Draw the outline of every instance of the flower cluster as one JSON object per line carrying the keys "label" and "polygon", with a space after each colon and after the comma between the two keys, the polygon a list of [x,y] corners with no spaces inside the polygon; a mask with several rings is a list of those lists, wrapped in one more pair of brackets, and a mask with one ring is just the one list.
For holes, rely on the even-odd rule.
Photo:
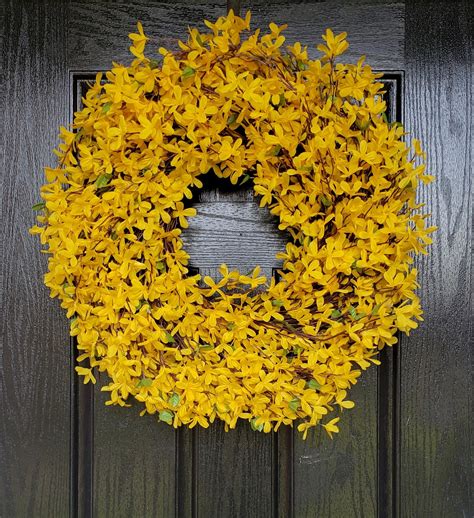
{"label": "flower cluster", "polygon": [[[306,49],[299,42],[282,51],[284,28],[270,23],[268,34],[249,33],[250,15],[243,19],[231,14],[207,25],[209,33],[190,29],[188,38],[175,53],[159,48],[160,60],[144,55],[147,39],[139,23],[137,34],[131,34],[133,60],[129,67],[116,63],[104,76],[98,74],[74,120],[72,131],[62,128],[58,167],[47,168],[38,226],[33,227],[50,254],[45,283],[66,310],[80,353],[76,370],[87,381],[95,382],[94,371],[106,372],[110,381],[102,390],[110,392],[109,404],[127,406],[130,397],[144,403],[143,413],[156,414],[168,424],[206,427],[217,418],[233,429],[239,419],[249,420],[253,429],[268,432],[298,420],[298,429],[306,436],[308,429],[320,423],[331,434],[338,431],[335,410],[354,407],[347,392],[384,346],[396,343],[396,331],[410,332],[421,318],[412,253],[425,252],[431,230],[414,199],[417,183],[431,181],[416,158],[424,155],[416,141],[413,152],[405,142],[403,126],[386,122],[382,83],[361,58],[356,64],[336,64],[336,57],[347,49],[346,33],[335,35],[327,29],[319,60],[309,60]],[[201,177],[211,171],[235,184],[249,180],[261,207],[267,206],[291,238],[280,258],[284,261],[277,280],[263,277],[257,268],[248,276],[221,266],[219,280],[191,274],[180,231],[196,211],[189,205],[194,191],[202,186]]]}

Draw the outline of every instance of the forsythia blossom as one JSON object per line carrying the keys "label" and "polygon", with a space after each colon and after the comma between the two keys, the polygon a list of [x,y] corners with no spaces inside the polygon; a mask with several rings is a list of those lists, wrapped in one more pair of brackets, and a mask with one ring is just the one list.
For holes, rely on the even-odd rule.
{"label": "forsythia blossom", "polygon": [[[93,371],[106,373],[110,381],[103,389],[111,394],[108,404],[126,406],[131,397],[143,403],[143,410],[174,426],[207,426],[217,418],[233,429],[238,419],[249,420],[253,429],[268,432],[296,420],[305,437],[309,429],[321,423],[330,435],[338,431],[335,411],[354,407],[347,392],[384,346],[395,344],[397,331],[410,332],[421,318],[412,253],[424,253],[432,228],[427,228],[415,200],[417,184],[431,180],[417,160],[424,155],[417,142],[413,153],[403,140],[405,133],[400,124],[388,124],[382,84],[362,58],[354,65],[336,64],[334,59],[348,48],[345,34],[325,33],[321,59],[309,60],[306,48],[297,42],[283,51],[283,28],[271,23],[268,34],[249,33],[250,15],[243,19],[230,14],[210,24],[207,34],[192,28],[177,52],[160,49],[160,61],[145,55],[147,39],[140,23],[137,34],[131,34],[133,60],[129,67],[117,64],[89,88],[81,111],[76,113],[72,130],[62,129],[58,167],[47,169],[38,226],[33,227],[50,254],[45,283],[66,310],[80,352],[77,371],[86,381],[96,382]],[[210,170],[236,184],[250,179],[260,204],[279,218],[279,228],[290,234],[278,280],[261,277],[258,267],[247,276],[222,266],[220,280],[190,274],[180,231],[196,212],[190,205],[193,189],[202,187],[201,177]]]}

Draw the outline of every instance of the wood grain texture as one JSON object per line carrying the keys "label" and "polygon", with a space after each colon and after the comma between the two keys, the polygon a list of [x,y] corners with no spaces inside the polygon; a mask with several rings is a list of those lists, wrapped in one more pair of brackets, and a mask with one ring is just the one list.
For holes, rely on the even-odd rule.
{"label": "wood grain texture", "polygon": [[356,62],[362,54],[372,66],[381,70],[398,70],[403,68],[403,47],[404,11],[403,2],[376,2],[368,0],[356,1],[336,0],[321,2],[288,2],[288,4],[276,5],[272,2],[243,2],[243,14],[249,7],[253,14],[252,18],[256,27],[267,27],[269,23],[288,24],[288,28],[285,32],[288,44],[298,41],[308,46],[308,55],[312,58],[320,57],[320,53],[316,49],[316,45],[322,42],[321,36],[329,26],[335,33],[347,31],[350,46],[344,57],[345,62]]}
{"label": "wood grain texture", "polygon": [[189,228],[183,231],[183,238],[186,250],[190,253],[190,265],[197,268],[212,268],[219,265],[218,261],[225,263],[232,269],[238,268],[246,273],[258,265],[271,274],[271,269],[281,267],[282,261],[275,258],[276,254],[284,251],[290,236],[278,230],[278,220],[272,217],[267,208],[259,208],[258,201],[252,199],[232,202],[230,194],[226,196],[221,193],[220,199],[215,201],[205,201],[199,200],[192,205],[197,209],[197,215],[189,219]]}
{"label": "wood grain texture", "polygon": [[318,428],[309,435],[305,442],[297,434],[295,438],[295,516],[309,518],[316,516],[327,517],[356,517],[367,518],[377,516],[377,371],[373,368],[366,372],[358,383],[351,391],[350,398],[357,404],[354,409],[343,413],[339,434],[334,440],[330,439],[322,428]]}
{"label": "wood grain texture", "polygon": [[28,229],[34,222],[33,204],[39,201],[39,187],[43,182],[42,166],[54,164],[52,150],[57,144],[58,127],[67,121],[67,97],[65,37],[65,6],[48,2],[3,1],[0,130],[1,212],[0,243],[2,256],[0,283],[1,302],[0,431],[0,516],[7,518],[68,516],[70,488],[69,479],[69,445],[70,423],[69,376],[70,359],[68,325],[56,302],[50,300],[41,280],[47,264],[46,256],[41,254],[38,236],[29,236]]}
{"label": "wood grain texture", "polygon": [[473,491],[472,374],[472,112],[473,101],[472,80],[472,63],[473,7],[471,2],[420,2],[408,1],[407,5],[406,46],[406,113],[407,129],[423,141],[428,157],[428,170],[438,178],[435,184],[421,190],[419,198],[432,214],[431,223],[439,227],[429,255],[418,261],[421,285],[420,294],[425,312],[425,323],[408,339],[403,339],[401,361],[402,372],[400,497],[401,515],[408,517],[422,516],[465,517],[474,515]]}
{"label": "wood grain texture", "polygon": [[[71,28],[68,49],[70,67],[74,70],[109,69],[113,60],[124,63],[130,62],[128,33],[135,30],[137,20],[141,20],[150,39],[150,52],[159,46],[175,48],[177,39],[184,39],[189,25],[203,28],[203,18],[212,20],[225,14],[226,0],[200,3],[181,0],[170,2],[136,1],[127,2],[76,1],[72,3],[71,16],[76,22]],[[286,34],[288,43],[299,41],[309,46],[309,55],[313,58],[320,54],[315,49],[327,27],[331,27],[335,31],[348,31],[350,47],[346,55],[347,61],[355,61],[364,54],[373,67],[385,70],[398,70],[403,68],[403,50],[404,8],[402,2],[347,1],[309,2],[276,2],[250,0],[242,2],[241,14],[250,9],[252,13],[252,28],[261,27],[265,29],[271,21],[281,24],[288,23]]]}
{"label": "wood grain texture", "polygon": [[[310,56],[317,56],[314,47],[326,27],[349,32],[349,61],[364,53],[372,66],[380,70],[406,70],[405,119],[407,129],[425,142],[431,171],[439,178],[435,185],[421,191],[420,198],[433,214],[432,222],[440,227],[429,256],[418,261],[425,320],[421,328],[402,340],[399,359],[387,350],[385,369],[370,369],[351,393],[357,408],[345,412],[340,434],[332,442],[319,430],[303,444],[298,434],[286,428],[269,435],[252,432],[245,422],[227,434],[219,423],[209,429],[175,431],[151,417],[138,417],[139,407],[125,409],[104,407],[104,394],[95,387],[89,413],[81,415],[83,439],[90,440],[90,451],[83,451],[85,503],[90,500],[90,510],[78,507],[78,495],[71,495],[70,428],[70,362],[67,320],[41,283],[47,259],[39,253],[38,239],[27,234],[34,218],[30,208],[37,200],[42,166],[56,162],[50,150],[57,145],[58,125],[68,122],[69,71],[107,69],[113,60],[130,62],[127,36],[140,18],[154,46],[174,46],[177,38],[184,36],[188,25],[202,26],[202,18],[214,19],[225,13],[226,0],[48,1],[0,1],[0,90],[1,188],[0,291],[1,300],[0,427],[0,517],[110,517],[222,518],[243,516],[291,518],[414,517],[465,517],[474,515],[472,487],[472,351],[472,200],[472,6],[467,2],[401,2],[357,0],[317,2],[280,0],[242,0],[242,14],[251,6],[254,27],[266,27],[269,22],[288,23],[287,42],[299,40],[310,45]],[[193,266],[215,277],[221,261],[245,271],[260,262],[268,276],[279,264],[273,256],[287,241],[267,212],[259,209],[249,190],[220,187],[204,189],[196,199],[197,215],[184,235]],[[398,410],[397,394],[400,387],[402,399]]]}
{"label": "wood grain texture", "polygon": [[94,406],[94,454],[93,477],[93,516],[103,518],[128,518],[132,517],[149,518],[167,518],[173,516],[176,490],[175,483],[175,461],[176,433],[174,429],[164,423],[159,423],[156,416],[139,416],[143,405],[133,404],[131,408],[105,407],[106,395],[96,388]]}
{"label": "wood grain texture", "polygon": [[195,472],[197,479],[196,497],[197,503],[197,516],[201,517],[252,518],[271,517],[274,501],[272,471],[274,469],[272,445],[273,435],[253,432],[248,423],[242,422],[237,425],[236,429],[226,433],[222,423],[216,423],[208,429],[197,429],[197,468]]}

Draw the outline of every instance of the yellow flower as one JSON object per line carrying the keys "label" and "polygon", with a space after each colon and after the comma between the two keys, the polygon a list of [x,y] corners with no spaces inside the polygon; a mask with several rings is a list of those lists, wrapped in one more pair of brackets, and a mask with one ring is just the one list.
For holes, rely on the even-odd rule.
{"label": "yellow flower", "polygon": [[339,422],[340,418],[335,418],[323,425],[324,428],[331,438],[333,433],[338,433],[339,431],[339,427],[335,424]]}
{"label": "yellow flower", "polygon": [[142,25],[140,22],[137,23],[138,33],[133,33],[129,35],[129,36],[133,43],[130,47],[130,51],[134,56],[140,60],[144,60],[144,51],[146,43],[148,39],[144,34]]}
{"label": "yellow flower", "polygon": [[92,373],[91,369],[78,366],[78,367],[74,368],[79,375],[84,376],[84,384],[86,384],[91,381],[91,382],[95,384],[96,383],[96,379]]}

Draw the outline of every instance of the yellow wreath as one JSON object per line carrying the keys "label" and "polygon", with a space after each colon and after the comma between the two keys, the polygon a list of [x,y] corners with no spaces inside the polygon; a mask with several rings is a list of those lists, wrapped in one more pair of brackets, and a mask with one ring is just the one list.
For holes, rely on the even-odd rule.
{"label": "yellow wreath", "polygon": [[[268,432],[299,419],[298,429],[305,437],[309,428],[322,423],[330,435],[337,430],[338,417],[328,420],[336,407],[352,408],[346,393],[385,345],[394,345],[398,329],[407,333],[422,320],[411,253],[423,252],[430,239],[414,195],[417,183],[432,180],[414,158],[423,154],[417,142],[412,157],[400,124],[387,124],[381,84],[362,58],[355,65],[335,64],[335,58],[347,49],[346,34],[325,33],[321,60],[310,60],[300,42],[281,52],[283,28],[271,23],[269,34],[249,33],[250,14],[244,20],[231,14],[207,25],[211,33],[190,29],[188,39],[176,53],[160,48],[161,62],[144,56],[146,38],[140,23],[137,34],[131,34],[133,61],[129,67],[115,64],[104,81],[99,73],[74,121],[72,132],[62,128],[58,167],[46,169],[47,184],[42,187],[40,226],[32,227],[51,253],[45,283],[65,308],[80,350],[77,371],[87,381],[96,382],[92,369],[107,373],[111,382],[101,389],[110,392],[110,404],[126,405],[130,396],[144,404],[143,413],[156,414],[168,424],[206,427],[217,418],[233,429],[239,418],[249,420],[253,429]],[[235,183],[250,180],[261,207],[267,206],[279,219],[279,228],[290,233],[278,281],[260,276],[258,267],[248,276],[221,266],[221,280],[188,274],[188,257],[180,236],[194,210],[185,204],[208,170]]]}

